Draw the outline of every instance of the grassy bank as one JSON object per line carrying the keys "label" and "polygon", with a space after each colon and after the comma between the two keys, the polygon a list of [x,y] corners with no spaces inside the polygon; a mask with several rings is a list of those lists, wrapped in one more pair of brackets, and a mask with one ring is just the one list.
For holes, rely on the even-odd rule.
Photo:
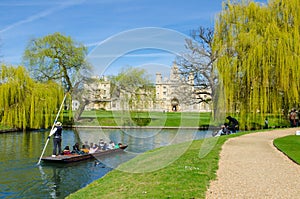
{"label": "grassy bank", "polygon": [[[172,145],[144,153],[125,163],[102,178],[97,180],[86,187],[68,196],[69,199],[90,198],[204,198],[210,180],[215,179],[218,166],[219,156],[220,151],[223,144],[228,138],[244,134],[243,132],[235,135],[223,136],[216,138],[211,138],[203,140],[198,140],[194,141],[185,149],[187,143]],[[213,146],[208,154],[204,157],[199,157],[205,149],[209,149]],[[177,158],[173,155],[182,150],[186,151]],[[175,158],[174,162],[171,158]]]}
{"label": "grassy bank", "polygon": [[[84,111],[81,116],[80,121],[76,122],[77,125],[84,125],[107,126],[154,126],[177,127],[181,126],[184,127],[197,127],[206,126],[210,125],[211,116],[211,112],[202,113],[188,112],[190,113],[184,112],[137,112],[131,111],[133,112],[117,111],[102,111],[99,110],[95,111]],[[65,113],[66,121],[68,117],[68,113]]]}
{"label": "grassy bank", "polygon": [[299,154],[300,148],[300,136],[295,135],[291,135],[289,136],[283,137],[275,139],[274,141],[274,145],[281,151],[285,154],[292,160],[298,164],[300,164],[300,152]]}
{"label": "grassy bank", "polygon": [[[224,120],[225,121],[213,122],[212,118],[212,114],[209,112],[203,112],[199,113],[195,112],[139,112],[133,111],[129,112],[125,111],[110,111],[98,110],[96,111],[84,111],[79,122],[76,122],[77,125],[112,126],[154,126],[177,127],[196,127],[219,126],[227,121],[225,117]],[[279,128],[285,126],[290,126],[287,120],[278,115],[270,114],[267,116],[269,123],[269,127],[274,128],[274,127]],[[264,122],[265,118],[258,117],[258,121],[252,123],[248,130],[261,129],[264,127]],[[239,116],[233,114],[233,116],[240,120]],[[66,121],[68,117],[68,113],[65,114]]]}

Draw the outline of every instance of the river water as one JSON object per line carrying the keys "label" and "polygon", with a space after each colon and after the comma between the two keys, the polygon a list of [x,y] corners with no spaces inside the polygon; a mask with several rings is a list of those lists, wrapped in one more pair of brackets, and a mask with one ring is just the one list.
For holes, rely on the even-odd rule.
{"label": "river water", "polygon": [[[92,160],[68,164],[47,164],[42,162],[39,166],[37,163],[49,134],[48,130],[41,131],[21,132],[6,133],[0,134],[0,198],[63,198],[85,186],[95,180],[100,178],[123,162],[128,160],[143,152],[159,147],[186,141],[193,139],[201,139],[206,135],[207,131],[184,130],[182,131],[174,129],[170,130],[154,129],[129,129],[125,130],[115,129],[107,129],[103,130],[95,129],[63,129],[63,142],[62,146],[72,146],[76,142],[98,143],[100,139],[104,139],[107,143],[111,140],[116,143],[120,143],[128,144],[128,148],[124,152],[105,157],[100,160]],[[53,144],[51,139],[45,151],[45,156],[51,155]]]}

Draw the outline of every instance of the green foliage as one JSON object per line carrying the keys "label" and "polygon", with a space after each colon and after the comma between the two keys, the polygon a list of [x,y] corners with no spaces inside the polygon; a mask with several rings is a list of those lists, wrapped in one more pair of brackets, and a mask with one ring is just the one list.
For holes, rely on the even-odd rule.
{"label": "green foliage", "polygon": [[110,77],[110,80],[117,86],[121,89],[125,90],[134,91],[139,88],[143,87],[150,84],[150,81],[147,75],[146,70],[132,67],[128,67],[123,69],[122,70],[117,76],[114,76]]}
{"label": "green foliage", "polygon": [[300,164],[300,153],[299,155],[300,147],[300,136],[296,135],[291,135],[289,136],[283,137],[275,139],[274,142],[273,142],[276,147],[285,154],[291,159],[297,163]]}
{"label": "green foliage", "polygon": [[53,33],[55,34],[48,35],[42,38],[32,39],[29,43],[24,53],[24,60],[26,65],[28,65],[30,71],[32,76],[37,80],[42,82],[46,82],[50,80],[54,80],[58,82],[62,82],[65,90],[72,90],[73,88],[90,69],[90,67],[85,60],[87,50],[85,46],[72,40],[72,38],[63,35],[59,33]]}
{"label": "green foliage", "polygon": [[238,112],[239,114],[241,127],[244,128],[252,123],[257,121],[258,115],[265,115],[269,113],[282,114],[283,110],[287,113],[288,109],[298,106],[300,90],[299,64],[300,62],[300,49],[299,36],[300,17],[299,13],[300,5],[300,0],[270,0],[268,5],[262,6],[258,3],[245,1],[241,3],[232,3],[229,1],[226,3],[216,22],[215,27],[214,45],[213,50],[218,53],[217,67],[221,78],[220,85],[224,89],[225,111],[233,113]]}
{"label": "green foliage", "polygon": [[140,111],[146,109],[154,102],[155,98],[155,88],[150,82],[149,75],[147,75],[146,70],[138,68],[128,67],[123,69],[117,76],[113,76],[109,77],[111,83],[111,90],[112,98],[118,98],[122,99],[121,109],[125,110]]}
{"label": "green foliage", "polygon": [[9,67],[2,64],[0,71],[0,99],[1,115],[0,119],[2,125],[6,125],[15,128],[25,129],[28,128],[39,128],[51,126],[57,111],[62,99],[63,93],[62,89],[54,82],[50,81],[46,83],[39,83],[32,80],[24,67]]}

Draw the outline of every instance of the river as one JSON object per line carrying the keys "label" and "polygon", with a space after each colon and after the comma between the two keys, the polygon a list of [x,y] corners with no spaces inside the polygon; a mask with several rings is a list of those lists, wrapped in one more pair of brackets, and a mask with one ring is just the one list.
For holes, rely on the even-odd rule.
{"label": "river", "polygon": [[[120,143],[128,144],[128,148],[123,153],[119,153],[99,160],[92,160],[68,164],[48,164],[42,163],[37,165],[38,159],[46,142],[50,130],[45,130],[25,132],[17,132],[0,134],[0,193],[0,198],[63,198],[85,186],[95,180],[100,178],[123,162],[128,160],[143,152],[159,147],[186,141],[191,139],[202,139],[205,135],[207,131],[184,130],[182,131],[174,129],[169,130],[155,129],[129,129],[125,130],[115,129],[107,129],[103,130],[95,129],[63,129],[63,146],[67,145],[72,146],[76,142],[98,143],[101,138],[108,142],[111,140],[116,143]],[[51,139],[45,151],[45,155],[51,155],[53,144]]]}

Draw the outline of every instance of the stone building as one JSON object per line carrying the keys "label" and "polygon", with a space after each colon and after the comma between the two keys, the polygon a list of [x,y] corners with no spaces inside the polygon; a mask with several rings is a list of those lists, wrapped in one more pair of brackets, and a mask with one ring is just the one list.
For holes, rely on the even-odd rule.
{"label": "stone building", "polygon": [[[161,73],[157,73],[156,76],[155,87],[146,90],[142,88],[133,95],[123,90],[111,91],[111,82],[104,77],[87,86],[90,91],[88,98],[93,99],[85,108],[87,110],[95,110],[99,109],[112,110],[127,110],[150,111],[175,112],[209,112],[211,109],[209,104],[205,103],[198,103],[194,100],[195,98],[194,93],[195,89],[194,84],[193,75],[190,75],[186,80],[179,76],[177,64],[174,64],[171,69],[170,76],[169,78],[163,78]],[[204,99],[210,97],[203,94]]]}
{"label": "stone building", "polygon": [[87,94],[86,98],[91,99],[92,102],[87,105],[86,104],[85,110],[97,110],[102,109],[107,110],[111,110],[111,83],[104,75],[102,78],[96,77],[92,77],[96,80],[92,83],[88,85],[85,85],[85,89],[88,91]]}
{"label": "stone building", "polygon": [[[207,112],[211,110],[210,105],[206,103],[200,103],[200,104],[195,101],[194,90],[195,92],[194,82],[194,78],[192,74],[186,79],[184,79],[179,75],[178,68],[175,63],[171,69],[170,77],[163,80],[161,73],[156,73],[156,83],[155,81],[156,89],[156,97],[155,110],[160,111],[168,111],[191,112]],[[204,94],[200,97],[206,99],[210,97]]]}

